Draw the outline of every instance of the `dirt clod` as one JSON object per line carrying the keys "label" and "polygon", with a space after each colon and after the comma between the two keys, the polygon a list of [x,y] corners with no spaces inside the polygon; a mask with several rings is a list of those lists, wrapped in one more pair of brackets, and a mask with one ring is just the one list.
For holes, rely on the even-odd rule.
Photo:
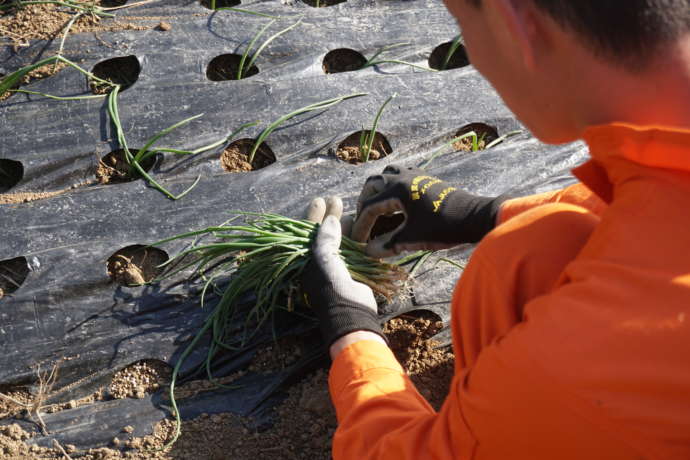
{"label": "dirt clod", "polygon": [[172,26],[170,23],[163,21],[162,21],[158,24],[157,29],[157,30],[162,31],[168,31],[172,30]]}

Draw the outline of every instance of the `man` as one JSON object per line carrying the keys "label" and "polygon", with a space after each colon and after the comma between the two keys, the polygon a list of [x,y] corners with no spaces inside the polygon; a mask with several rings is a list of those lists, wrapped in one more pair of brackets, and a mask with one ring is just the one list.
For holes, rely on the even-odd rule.
{"label": "man", "polygon": [[393,166],[366,181],[352,235],[364,242],[377,216],[401,210],[407,219],[399,230],[368,242],[368,251],[377,257],[420,248],[441,248],[481,240],[457,286],[452,301],[453,346],[456,356],[456,374],[443,408],[437,414],[416,391],[388,348],[379,327],[374,298],[369,289],[351,280],[337,254],[341,230],[337,219],[343,208],[337,200],[315,202],[310,216],[318,221],[326,214],[314,246],[315,258],[304,277],[306,295],[318,312],[333,361],[329,383],[339,422],[333,445],[334,459],[690,459],[690,0],[446,0],[448,8],[460,23],[472,63],[487,77],[518,117],[545,143],[563,143],[583,138],[590,146],[591,160],[573,171],[581,182],[560,191],[519,199],[475,197],[419,171]]}

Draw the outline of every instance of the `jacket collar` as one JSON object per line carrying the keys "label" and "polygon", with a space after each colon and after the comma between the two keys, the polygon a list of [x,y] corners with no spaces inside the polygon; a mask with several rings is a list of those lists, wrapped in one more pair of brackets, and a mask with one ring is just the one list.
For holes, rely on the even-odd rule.
{"label": "jacket collar", "polygon": [[583,136],[589,147],[592,160],[573,170],[574,174],[595,193],[607,203],[612,202],[616,171],[615,164],[626,163],[687,173],[690,172],[690,130],[652,126],[645,127],[622,124],[610,124],[587,128]]}

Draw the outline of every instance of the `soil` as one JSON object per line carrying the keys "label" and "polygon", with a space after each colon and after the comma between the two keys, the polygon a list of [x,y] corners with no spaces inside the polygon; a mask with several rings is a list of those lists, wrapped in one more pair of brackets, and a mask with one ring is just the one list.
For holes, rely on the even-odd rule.
{"label": "soil", "polygon": [[452,45],[452,42],[448,42],[438,46],[433,50],[428,62],[430,68],[441,71],[454,69],[464,67],[470,64],[469,58],[465,49],[461,44],[451,57],[448,62],[445,69],[443,67],[444,62]]}
{"label": "soil", "polygon": [[[331,460],[331,441],[337,425],[335,414],[328,391],[328,375],[326,370],[320,369],[289,389],[283,403],[275,409],[275,425],[259,431],[250,428],[251,420],[227,413],[202,415],[195,419],[183,422],[181,436],[171,449],[159,452],[153,450],[165,445],[174,431],[174,421],[165,419],[155,427],[154,434],[143,438],[132,438],[133,426],[125,426],[109,447],[79,451],[70,445],[41,448],[27,444],[31,436],[15,424],[0,428],[0,457],[21,459],[66,459],[61,449],[74,458],[88,460],[145,459],[178,460],[222,459],[245,460],[267,459],[286,460]],[[448,392],[453,373],[454,356],[448,349],[436,348],[437,343],[429,338],[443,326],[437,317],[429,312],[407,314],[389,321],[383,328],[394,352],[423,396],[438,410]],[[168,383],[170,368],[159,361],[143,361],[127,367],[115,375],[108,392],[115,397],[140,397]],[[280,368],[295,354],[296,339],[292,338],[261,350],[253,363],[258,371]],[[209,381],[199,381],[186,384],[177,389],[180,399],[215,388]],[[18,413],[16,408],[6,406],[0,401],[0,414],[6,416]],[[27,401],[31,397],[20,389],[10,393],[3,393]],[[221,381],[226,384],[244,374],[238,373]]]}
{"label": "soil", "polygon": [[124,286],[134,286],[144,284],[154,280],[164,269],[158,266],[168,260],[168,255],[161,249],[139,245],[133,245],[121,249],[113,254],[107,261],[107,272],[112,281]]}
{"label": "soil", "polygon": [[93,179],[74,184],[69,187],[60,190],[48,192],[32,192],[6,193],[0,194],[0,204],[13,204],[26,203],[50,198],[61,195],[78,188],[95,184],[97,181]]}
{"label": "soil", "polygon": [[107,389],[108,395],[115,399],[133,398],[142,399],[148,395],[155,392],[169,384],[172,372],[170,366],[161,361],[155,360],[143,360],[126,367],[114,375]]}
{"label": "soil", "polygon": [[[454,138],[459,137],[469,132],[473,131],[477,134],[478,140],[477,145],[479,150],[484,150],[488,145],[499,137],[496,129],[484,123],[472,123],[463,127],[455,133]],[[468,137],[454,143],[453,146],[457,151],[473,152],[473,137]]]}
{"label": "soil", "polygon": [[354,50],[345,48],[341,48],[328,52],[324,58],[322,67],[326,74],[340,73],[360,70],[366,64],[367,60],[362,54]]}
{"label": "soil", "polygon": [[286,337],[278,340],[277,343],[271,343],[258,350],[251,363],[248,370],[252,372],[265,373],[270,373],[283,370],[298,361],[302,354],[301,343],[296,337]]}
{"label": "soil", "polygon": [[[342,160],[352,164],[359,164],[363,163],[362,154],[359,144],[362,131],[358,131],[350,135],[343,141],[339,145],[336,151],[336,156]],[[392,153],[392,149],[385,136],[377,132],[375,136],[369,156],[369,161],[377,160]]]}
{"label": "soil", "polygon": [[16,258],[0,261],[0,299],[6,295],[10,294],[16,291],[26,279],[29,273],[29,269],[27,261],[25,257],[18,257]]}
{"label": "soil", "polygon": [[402,365],[419,391],[436,410],[440,409],[449,391],[454,372],[455,359],[451,347],[440,348],[439,343],[430,338],[443,328],[443,324],[437,316],[429,312],[422,311],[415,314],[406,314],[391,320],[384,326],[384,332],[387,336],[391,347],[396,357]]}
{"label": "soil", "polygon": [[[101,184],[110,184],[130,182],[138,179],[141,177],[134,167],[127,161],[124,149],[119,149],[105,155],[99,162],[96,171],[96,177]],[[140,166],[147,172],[151,170],[156,162],[157,156],[154,155],[140,162]],[[131,154],[136,156],[140,150],[134,149],[129,149]]]}
{"label": "soil", "polygon": [[[29,40],[52,40],[62,36],[65,27],[73,16],[65,9],[52,4],[46,5],[29,5],[17,10],[11,10],[0,11],[0,35],[8,41],[0,45],[12,45],[18,48],[26,45]],[[85,14],[75,21],[70,30],[70,34],[89,32],[128,30],[146,30],[151,26],[127,22],[121,22],[111,19],[104,19],[89,14]],[[119,0],[95,0],[96,5],[105,6]],[[94,2],[90,0],[82,0],[78,3],[90,4]]]}
{"label": "soil", "polygon": [[274,153],[266,143],[262,143],[254,156],[252,163],[249,162],[250,155],[255,143],[254,139],[240,139],[230,144],[223,152],[220,159],[222,167],[229,172],[246,172],[261,169],[275,162],[276,158]]}
{"label": "soil", "polygon": [[[238,54],[223,54],[212,59],[208,65],[206,74],[208,79],[211,81],[217,81],[238,80],[238,73],[240,66],[242,56]],[[256,65],[252,65],[250,68],[245,68],[243,78],[248,78],[259,73],[259,69]],[[244,65],[248,64],[247,60]]]}

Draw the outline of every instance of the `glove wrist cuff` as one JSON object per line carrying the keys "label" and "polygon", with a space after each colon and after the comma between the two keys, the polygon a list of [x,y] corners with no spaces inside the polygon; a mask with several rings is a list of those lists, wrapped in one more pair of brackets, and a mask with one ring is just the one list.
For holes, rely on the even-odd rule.
{"label": "glove wrist cuff", "polygon": [[362,307],[353,305],[343,305],[327,309],[325,317],[320,318],[320,328],[325,342],[328,348],[337,340],[349,333],[357,331],[367,331],[375,333],[383,338],[388,343],[387,339],[383,333],[378,317],[375,312],[366,307]]}

